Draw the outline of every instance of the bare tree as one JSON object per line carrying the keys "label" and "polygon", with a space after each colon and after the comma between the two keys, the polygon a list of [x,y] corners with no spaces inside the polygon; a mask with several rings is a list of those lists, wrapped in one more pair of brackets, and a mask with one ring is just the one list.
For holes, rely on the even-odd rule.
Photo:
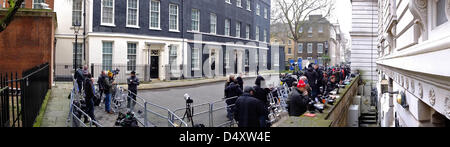
{"label": "bare tree", "polygon": [[14,17],[14,16],[24,1],[25,0],[9,0],[8,2],[9,6],[7,14],[1,19],[0,20],[0,32],[4,31],[11,22],[13,21]]}
{"label": "bare tree", "polygon": [[[288,38],[295,41],[294,42],[296,50],[298,49],[298,42],[300,39],[302,33],[299,32],[301,28],[309,17],[310,14],[315,14],[319,13],[322,14],[323,19],[329,17],[334,9],[334,0],[273,0],[274,9],[272,9],[271,24],[283,24],[287,30],[284,31],[288,33],[282,38]],[[297,52],[294,52],[295,57],[297,57]]]}

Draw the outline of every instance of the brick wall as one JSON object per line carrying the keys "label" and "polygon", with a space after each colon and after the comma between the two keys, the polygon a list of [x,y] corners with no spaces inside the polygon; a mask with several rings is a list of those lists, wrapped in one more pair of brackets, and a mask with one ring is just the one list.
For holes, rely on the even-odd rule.
{"label": "brick wall", "polygon": [[[56,14],[53,12],[44,12],[42,11],[38,12],[31,10],[22,10],[17,12],[15,18],[5,31],[0,32],[0,73],[11,72],[19,72],[19,77],[22,71],[47,62],[51,65],[50,79],[53,79],[52,75],[54,46],[54,36],[56,21]],[[6,11],[4,10],[0,10],[0,17],[3,17]]]}

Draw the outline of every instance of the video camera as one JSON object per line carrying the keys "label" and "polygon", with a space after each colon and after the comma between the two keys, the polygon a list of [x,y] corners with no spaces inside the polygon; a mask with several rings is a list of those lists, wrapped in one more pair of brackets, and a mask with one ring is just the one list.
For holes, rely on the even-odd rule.
{"label": "video camera", "polygon": [[187,104],[192,104],[194,102],[192,98],[191,100],[191,97],[187,94],[184,95],[184,99],[185,99]]}

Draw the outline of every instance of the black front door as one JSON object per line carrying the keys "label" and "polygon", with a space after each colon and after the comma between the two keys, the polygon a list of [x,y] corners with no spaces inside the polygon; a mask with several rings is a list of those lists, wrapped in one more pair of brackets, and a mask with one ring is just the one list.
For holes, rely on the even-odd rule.
{"label": "black front door", "polygon": [[154,79],[159,78],[159,56],[151,56],[151,64],[150,73],[150,77]]}

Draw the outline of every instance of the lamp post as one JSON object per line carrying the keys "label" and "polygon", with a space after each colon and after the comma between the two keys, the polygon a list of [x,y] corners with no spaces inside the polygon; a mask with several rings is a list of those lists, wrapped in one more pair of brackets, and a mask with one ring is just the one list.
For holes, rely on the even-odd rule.
{"label": "lamp post", "polygon": [[74,69],[76,70],[78,66],[78,62],[77,64],[78,60],[78,35],[80,28],[81,24],[77,21],[73,24],[75,36],[75,54]]}

